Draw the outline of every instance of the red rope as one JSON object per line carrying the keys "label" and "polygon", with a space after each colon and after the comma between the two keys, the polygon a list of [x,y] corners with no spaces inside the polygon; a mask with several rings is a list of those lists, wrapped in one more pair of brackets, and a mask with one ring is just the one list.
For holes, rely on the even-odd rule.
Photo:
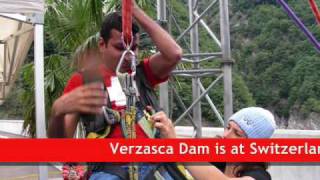
{"label": "red rope", "polygon": [[132,38],[132,0],[122,0],[122,24],[123,38],[124,42],[127,47],[131,44]]}
{"label": "red rope", "polygon": [[315,16],[318,23],[319,25],[320,23],[320,13],[316,3],[314,0],[309,0],[309,3],[314,14],[314,16]]}

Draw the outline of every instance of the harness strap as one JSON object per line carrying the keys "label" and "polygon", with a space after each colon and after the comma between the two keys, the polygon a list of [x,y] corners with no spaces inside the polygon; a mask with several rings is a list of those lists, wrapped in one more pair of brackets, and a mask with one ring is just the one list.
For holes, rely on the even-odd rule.
{"label": "harness strap", "polygon": [[320,12],[316,3],[315,0],[309,0],[309,5],[310,3],[311,8],[316,19],[318,24],[320,25]]}
{"label": "harness strap", "polygon": [[132,0],[122,0],[122,22],[123,40],[127,49],[129,47],[132,41]]}
{"label": "harness strap", "polygon": [[187,178],[185,172],[186,171],[184,167],[180,164],[180,165],[177,163],[172,163],[166,162],[168,163],[164,163],[164,166],[166,170],[170,175],[173,179],[186,180],[187,180]]}

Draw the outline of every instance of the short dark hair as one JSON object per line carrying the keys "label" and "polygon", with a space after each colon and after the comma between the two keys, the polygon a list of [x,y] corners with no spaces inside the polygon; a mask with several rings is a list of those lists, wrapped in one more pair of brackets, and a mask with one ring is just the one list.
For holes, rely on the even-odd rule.
{"label": "short dark hair", "polygon": [[[112,29],[119,30],[117,31],[122,32],[122,16],[120,12],[111,12],[113,13],[109,13],[105,18],[102,24],[100,32],[100,35],[104,40],[107,43],[110,38]],[[135,21],[133,21],[132,26],[132,32],[134,36],[139,32],[139,27]]]}

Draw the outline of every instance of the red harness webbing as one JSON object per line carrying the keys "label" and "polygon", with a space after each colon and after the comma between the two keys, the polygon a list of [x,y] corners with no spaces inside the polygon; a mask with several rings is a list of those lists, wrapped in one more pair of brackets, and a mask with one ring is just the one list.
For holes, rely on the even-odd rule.
{"label": "red harness webbing", "polygon": [[315,1],[313,0],[309,0],[309,3],[314,15],[315,16],[318,23],[320,26],[320,12]]}
{"label": "red harness webbing", "polygon": [[126,47],[130,46],[133,38],[132,37],[132,0],[122,0],[122,22],[123,40],[124,42]]}

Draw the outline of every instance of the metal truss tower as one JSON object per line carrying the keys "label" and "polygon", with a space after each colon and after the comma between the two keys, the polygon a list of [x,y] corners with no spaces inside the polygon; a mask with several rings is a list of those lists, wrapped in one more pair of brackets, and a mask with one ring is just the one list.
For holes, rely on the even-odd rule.
{"label": "metal truss tower", "polygon": [[[174,76],[179,76],[192,78],[192,103],[187,108],[174,87],[170,87],[170,94],[169,91],[169,84],[165,83],[160,86],[160,104],[166,113],[170,115],[170,100],[174,95],[177,100],[177,104],[185,110],[175,122],[176,124],[185,119],[189,119],[194,127],[194,137],[202,137],[202,124],[201,101],[205,98],[221,124],[224,125],[224,121],[231,116],[233,112],[232,87],[232,66],[233,62],[231,58],[229,22],[228,0],[209,0],[204,2],[197,0],[171,0],[174,1],[180,1],[188,6],[188,10],[189,26],[183,30],[173,14],[169,5],[171,1],[163,0],[157,0],[157,18],[159,22],[170,30],[174,25],[181,35],[176,37],[176,42],[183,43],[188,46],[184,50],[182,62],[192,64],[192,67],[188,69],[176,69],[173,73]],[[217,82],[223,78],[224,96],[224,119],[220,114],[215,105],[207,93],[217,84]],[[219,47],[217,52],[201,52],[200,46],[199,29],[201,27],[207,32],[212,41],[212,47]],[[220,40],[209,26],[210,20],[205,21],[205,17],[215,6],[218,10],[220,29]],[[220,60],[221,66],[217,68],[205,68],[202,64],[205,62],[212,62],[212,60]],[[204,87],[201,80],[204,77],[212,77],[212,81],[208,87]],[[199,12],[199,4],[202,3],[202,12]]]}

